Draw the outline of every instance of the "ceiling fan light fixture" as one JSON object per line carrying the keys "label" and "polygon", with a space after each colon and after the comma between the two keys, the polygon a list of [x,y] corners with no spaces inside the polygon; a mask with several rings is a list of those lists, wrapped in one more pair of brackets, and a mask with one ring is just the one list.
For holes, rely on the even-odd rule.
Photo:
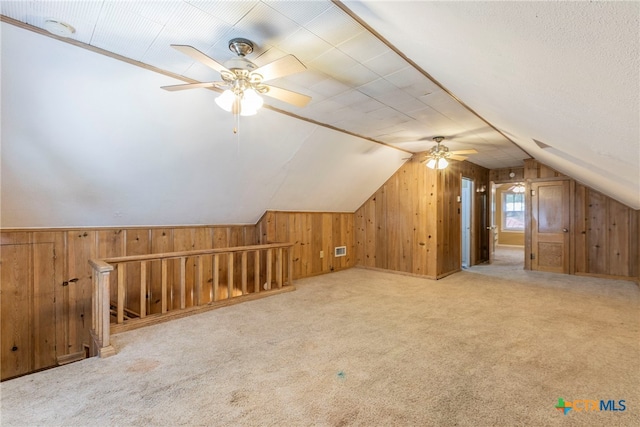
{"label": "ceiling fan light fixture", "polygon": [[523,183],[519,183],[512,187],[511,191],[518,194],[520,193],[524,193],[525,191],[525,187]]}
{"label": "ceiling fan light fixture", "polygon": [[437,162],[435,158],[431,158],[427,161],[426,166],[431,169],[435,169],[436,168],[436,164]]}
{"label": "ceiling fan light fixture", "polygon": [[437,160],[437,169],[442,170],[440,169],[445,169],[448,165],[449,164],[447,160],[445,158],[441,158]]}
{"label": "ceiling fan light fixture", "polygon": [[225,111],[232,112],[234,104],[236,100],[236,96],[231,90],[227,89],[219,96],[215,100],[216,104]]}
{"label": "ceiling fan light fixture", "polygon": [[215,99],[216,104],[225,111],[244,116],[251,116],[257,114],[258,109],[262,107],[264,101],[257,93],[254,89],[249,88],[237,94],[228,89]]}
{"label": "ceiling fan light fixture", "polygon": [[242,107],[243,111],[246,108],[250,110],[254,110],[256,111],[262,107],[264,102],[261,96],[260,97],[254,89],[250,88],[245,90],[242,96]]}

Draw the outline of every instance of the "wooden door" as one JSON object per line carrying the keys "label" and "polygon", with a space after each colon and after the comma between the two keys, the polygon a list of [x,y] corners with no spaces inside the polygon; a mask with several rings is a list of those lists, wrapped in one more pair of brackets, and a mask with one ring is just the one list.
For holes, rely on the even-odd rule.
{"label": "wooden door", "polygon": [[570,222],[569,201],[569,180],[559,180],[558,181],[536,182],[531,185],[531,269],[535,270],[569,274],[569,226]]}
{"label": "wooden door", "polygon": [[54,251],[52,242],[40,244],[9,244],[0,246],[1,284],[0,282],[1,328],[0,350],[1,364],[0,380],[6,379],[56,365],[56,341],[54,291]]}

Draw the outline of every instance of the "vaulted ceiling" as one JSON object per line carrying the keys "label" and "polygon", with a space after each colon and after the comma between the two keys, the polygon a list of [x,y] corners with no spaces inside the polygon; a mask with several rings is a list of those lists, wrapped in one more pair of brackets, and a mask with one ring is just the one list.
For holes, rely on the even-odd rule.
{"label": "vaulted ceiling", "polygon": [[[181,1],[36,1],[22,2],[2,1],[2,226],[150,225],[196,223],[252,223],[267,209],[341,211],[355,211],[410,155],[431,148],[434,136],[442,135],[450,149],[476,149],[468,160],[488,168],[517,167],[530,155],[635,208],[640,208],[639,14],[639,3],[386,2],[272,1],[215,2]],[[233,57],[227,42],[234,37],[249,38],[256,46],[249,59],[260,66],[291,53],[303,62],[308,70],[269,82],[313,97],[304,109],[267,97],[268,108],[238,121],[215,105],[216,90],[200,89],[168,93],[159,87],[184,82],[221,80],[217,72],[169,47],[173,44],[190,44],[221,63]],[[72,36],[63,40],[41,30],[48,18],[63,21],[76,28]]]}

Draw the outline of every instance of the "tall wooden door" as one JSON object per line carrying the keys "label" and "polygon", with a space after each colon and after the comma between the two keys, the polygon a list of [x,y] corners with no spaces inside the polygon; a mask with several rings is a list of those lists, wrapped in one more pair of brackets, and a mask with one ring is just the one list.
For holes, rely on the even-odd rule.
{"label": "tall wooden door", "polygon": [[0,350],[1,364],[0,379],[6,379],[56,365],[56,342],[54,286],[53,280],[55,276],[54,247],[52,243],[27,244],[9,244],[0,246],[0,260],[1,280],[0,285],[1,329]]}
{"label": "tall wooden door", "polygon": [[569,234],[570,214],[569,193],[570,189],[568,180],[553,181],[532,183],[531,188],[531,269],[535,270],[569,274]]}

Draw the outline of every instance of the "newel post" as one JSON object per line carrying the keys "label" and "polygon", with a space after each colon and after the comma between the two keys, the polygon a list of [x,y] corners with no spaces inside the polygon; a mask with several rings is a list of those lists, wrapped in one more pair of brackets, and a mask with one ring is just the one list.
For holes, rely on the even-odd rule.
{"label": "newel post", "polygon": [[114,267],[106,262],[99,260],[89,260],[92,270],[92,321],[91,336],[92,340],[91,347],[91,354],[104,358],[115,354],[115,349],[110,344],[110,274]]}

